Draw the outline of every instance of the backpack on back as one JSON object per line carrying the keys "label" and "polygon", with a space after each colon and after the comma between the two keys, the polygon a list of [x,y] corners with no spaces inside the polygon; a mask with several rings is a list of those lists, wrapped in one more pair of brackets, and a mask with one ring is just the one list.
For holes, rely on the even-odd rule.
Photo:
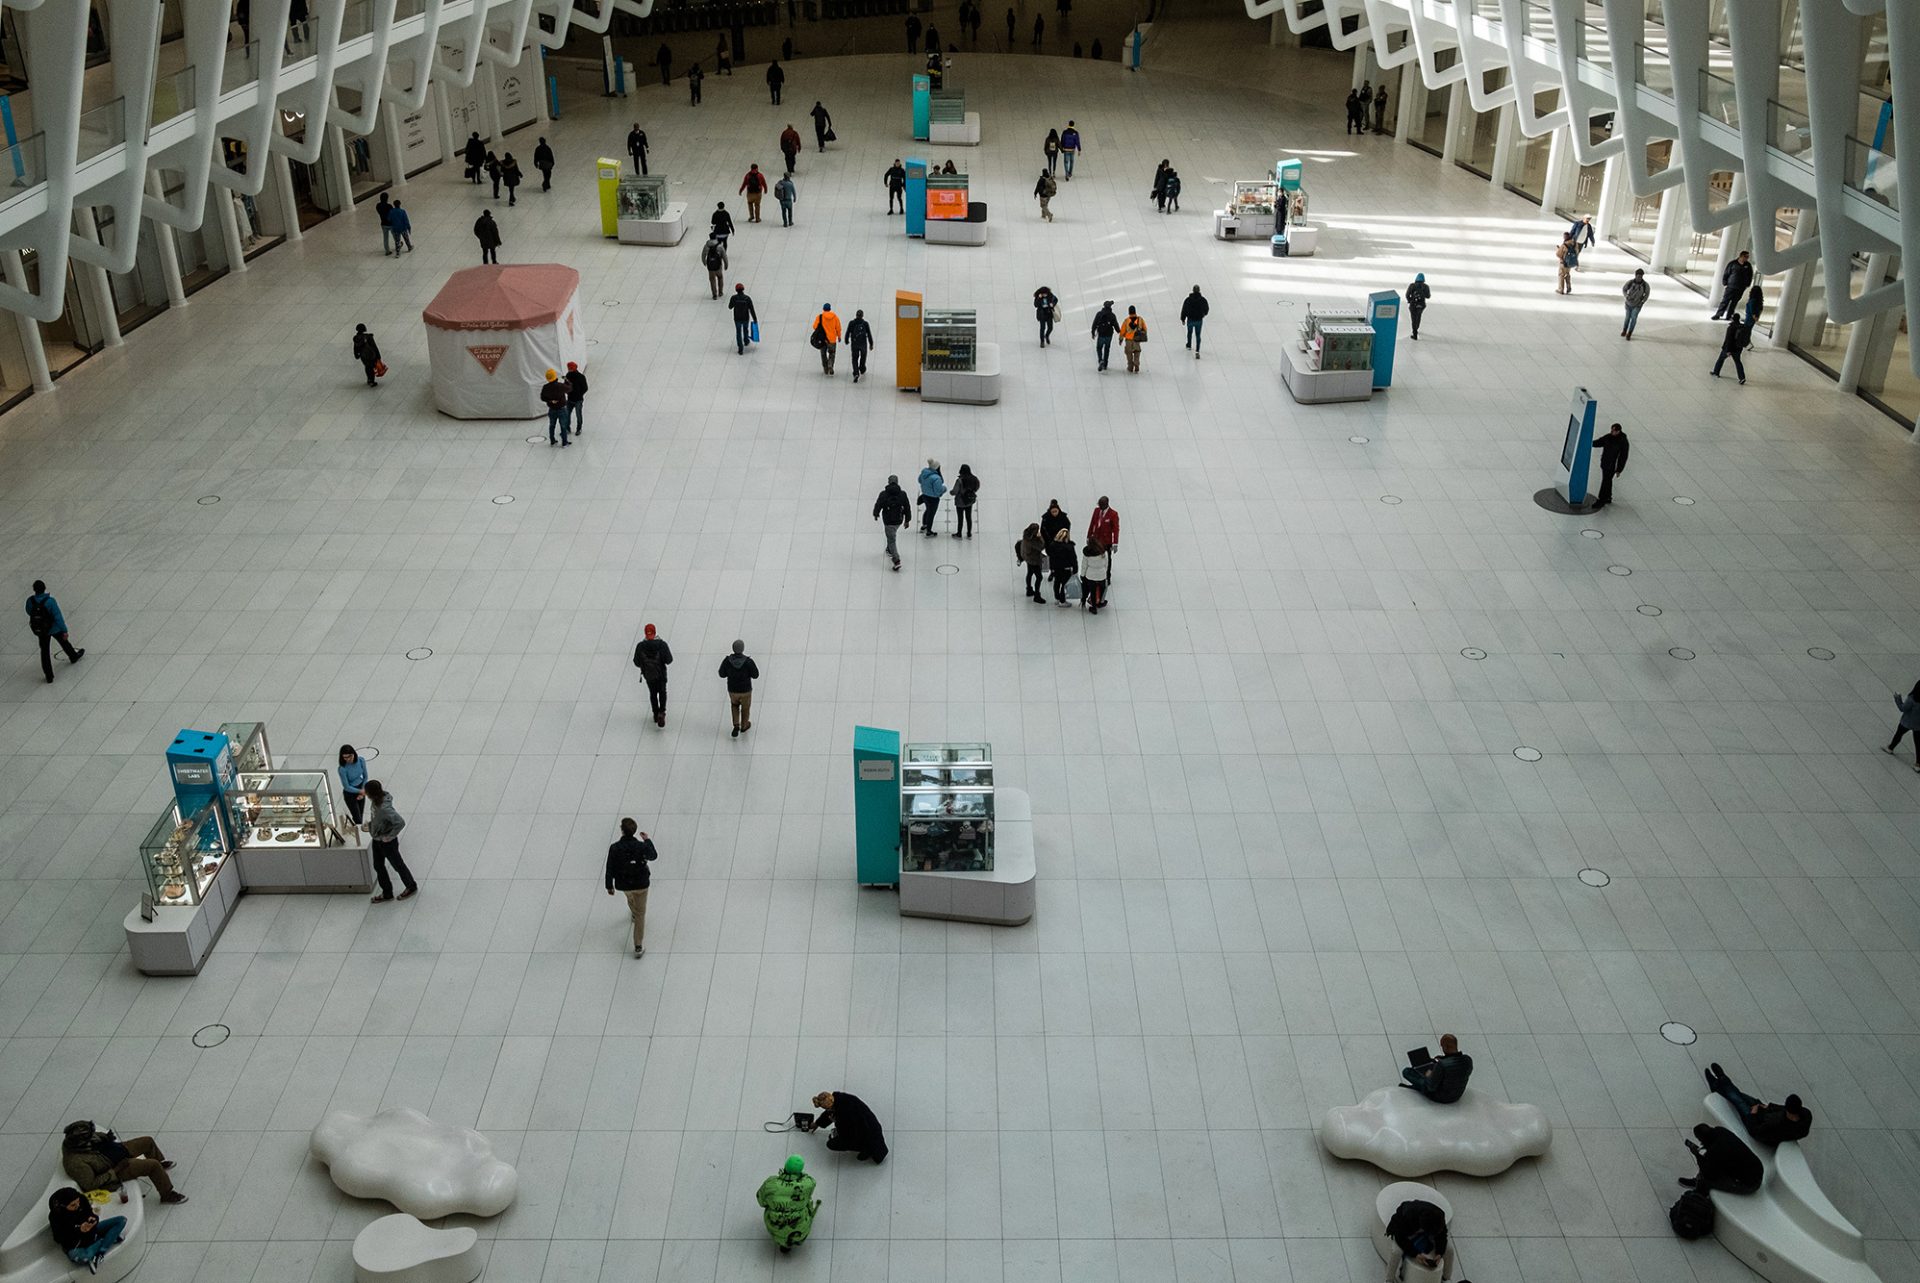
{"label": "backpack on back", "polygon": [[47,602],[43,597],[36,596],[29,601],[28,610],[30,628],[34,636],[44,637],[52,634],[54,625],[53,614]]}
{"label": "backpack on back", "polygon": [[1687,1189],[1669,1211],[1669,1223],[1675,1234],[1683,1239],[1692,1240],[1704,1237],[1712,1232],[1715,1224],[1715,1209],[1709,1195],[1696,1189]]}

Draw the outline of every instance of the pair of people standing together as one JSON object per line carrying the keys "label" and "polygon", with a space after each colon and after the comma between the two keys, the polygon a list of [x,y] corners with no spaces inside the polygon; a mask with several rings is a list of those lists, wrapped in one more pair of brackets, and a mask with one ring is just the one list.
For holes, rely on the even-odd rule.
{"label": "pair of people standing together", "polygon": [[[343,743],[339,750],[337,770],[351,821],[356,827],[364,824],[368,831],[379,892],[371,901],[376,904],[409,899],[418,893],[418,884],[400,854],[399,835],[407,823],[394,806],[393,800],[380,781],[369,779],[366,765],[352,745]],[[393,892],[388,866],[401,877],[403,889],[397,898]],[[369,801],[372,805],[371,818],[367,813]]]}

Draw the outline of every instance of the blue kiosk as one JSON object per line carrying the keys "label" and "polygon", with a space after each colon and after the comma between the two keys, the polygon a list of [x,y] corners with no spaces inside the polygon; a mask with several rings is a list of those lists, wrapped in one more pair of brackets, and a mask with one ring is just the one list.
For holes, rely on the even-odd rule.
{"label": "blue kiosk", "polygon": [[1561,459],[1561,467],[1565,474],[1562,497],[1571,509],[1583,509],[1589,500],[1588,485],[1598,404],[1584,387],[1576,388],[1571,405]]}
{"label": "blue kiosk", "polygon": [[930,101],[931,87],[930,76],[925,72],[915,74],[912,78],[912,139],[926,141],[930,137]]}

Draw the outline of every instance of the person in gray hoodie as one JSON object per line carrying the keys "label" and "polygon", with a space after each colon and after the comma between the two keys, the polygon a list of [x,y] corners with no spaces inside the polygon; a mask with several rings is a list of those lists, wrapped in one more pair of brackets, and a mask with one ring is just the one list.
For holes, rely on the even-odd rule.
{"label": "person in gray hoodie", "polygon": [[744,642],[736,639],[732,644],[731,653],[723,659],[719,667],[719,676],[726,680],[729,695],[732,724],[732,737],[737,737],[751,727],[750,715],[752,695],[752,683],[760,674],[754,661],[744,653]]}
{"label": "person in gray hoodie", "polygon": [[397,898],[403,901],[412,897],[418,892],[417,883],[401,856],[398,835],[406,827],[406,821],[395,809],[391,796],[378,780],[367,780],[364,791],[373,808],[368,823],[373,860],[380,893],[371,899],[375,905],[395,900],[388,870],[389,865],[400,875],[404,889]]}

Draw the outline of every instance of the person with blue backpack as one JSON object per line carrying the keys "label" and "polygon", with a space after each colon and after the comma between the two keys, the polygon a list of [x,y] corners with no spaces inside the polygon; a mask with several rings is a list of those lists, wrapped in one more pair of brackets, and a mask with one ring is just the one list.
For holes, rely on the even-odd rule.
{"label": "person with blue backpack", "polygon": [[41,663],[46,682],[53,683],[54,675],[51,660],[51,643],[57,640],[70,663],[78,663],[85,653],[84,648],[76,649],[70,642],[67,625],[58,602],[48,591],[44,581],[36,580],[33,584],[33,592],[26,600],[25,607],[31,630],[38,640]]}
{"label": "person with blue backpack", "polygon": [[921,534],[925,537],[933,537],[935,533],[933,526],[941,498],[946,493],[947,487],[937,459],[928,458],[927,465],[918,475],[920,494],[918,503],[924,509]]}

